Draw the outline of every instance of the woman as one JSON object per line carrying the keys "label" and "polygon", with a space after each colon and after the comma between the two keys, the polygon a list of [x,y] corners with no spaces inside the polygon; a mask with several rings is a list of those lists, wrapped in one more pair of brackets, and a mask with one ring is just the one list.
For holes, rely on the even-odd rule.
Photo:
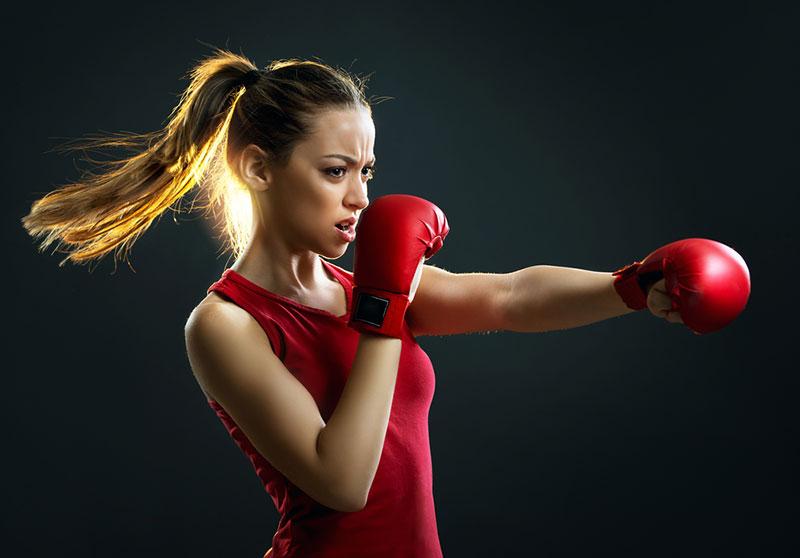
{"label": "woman", "polygon": [[[538,265],[507,274],[454,274],[422,263],[440,248],[449,228],[443,213],[432,203],[410,196],[385,196],[370,203],[367,183],[375,174],[375,127],[362,80],[318,62],[294,60],[276,61],[260,71],[245,57],[220,49],[193,69],[191,82],[163,131],[85,143],[94,147],[139,147],[137,154],[109,165],[109,171],[54,191],[36,202],[22,223],[33,236],[45,236],[41,246],[69,244],[68,262],[87,263],[111,251],[123,255],[154,219],[198,184],[237,258],[191,313],[186,325],[186,344],[192,370],[208,401],[242,451],[246,453],[281,515],[268,557],[442,556],[434,511],[427,416],[434,389],[433,367],[414,337],[485,331],[542,331],[575,327],[645,308],[671,322],[683,322],[660,271],[641,272],[639,261],[613,273]],[[359,222],[354,274],[327,261],[343,256]]]}

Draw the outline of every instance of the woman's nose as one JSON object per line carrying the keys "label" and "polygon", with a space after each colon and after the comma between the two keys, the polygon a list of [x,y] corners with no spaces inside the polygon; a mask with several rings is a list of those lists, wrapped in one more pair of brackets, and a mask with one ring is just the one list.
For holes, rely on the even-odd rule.
{"label": "woman's nose", "polygon": [[361,183],[359,180],[355,185],[350,188],[348,195],[349,197],[348,202],[352,205],[362,208],[366,207],[369,203],[366,183]]}

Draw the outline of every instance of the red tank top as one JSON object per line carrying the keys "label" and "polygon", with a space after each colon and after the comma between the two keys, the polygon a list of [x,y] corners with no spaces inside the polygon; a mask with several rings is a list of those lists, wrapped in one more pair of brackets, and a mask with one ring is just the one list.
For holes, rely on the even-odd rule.
{"label": "red tank top", "polygon": [[[382,453],[365,508],[351,513],[336,511],[317,502],[294,485],[262,456],[222,407],[214,399],[207,399],[239,448],[247,455],[280,514],[277,530],[272,540],[272,558],[350,558],[401,557],[433,558],[442,556],[436,521],[432,488],[432,468],[428,428],[428,414],[435,387],[434,371],[429,357],[417,343],[407,325],[404,329],[395,391]],[[328,273],[344,286],[348,311],[341,317],[265,290],[229,268],[208,288],[250,313],[263,328],[275,353],[287,368],[306,388],[316,401],[322,417],[327,422],[334,410],[347,380],[357,348],[359,333],[346,325],[351,306],[353,278],[351,273],[320,258]]]}

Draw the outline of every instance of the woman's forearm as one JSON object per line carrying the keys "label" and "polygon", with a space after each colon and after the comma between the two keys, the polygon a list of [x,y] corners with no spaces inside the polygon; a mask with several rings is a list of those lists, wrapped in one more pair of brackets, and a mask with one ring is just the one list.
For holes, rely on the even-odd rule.
{"label": "woman's forearm", "polygon": [[633,312],[620,298],[613,286],[615,277],[609,272],[597,272],[574,268],[545,265],[537,265],[513,272],[507,313],[509,323],[506,329],[518,332],[540,332],[573,328]]}
{"label": "woman's forearm", "polygon": [[350,504],[352,511],[360,509],[365,505],[382,453],[392,405],[401,351],[401,339],[362,333],[350,373],[337,405],[329,420],[320,433],[317,446],[320,457],[332,478],[332,483]]}

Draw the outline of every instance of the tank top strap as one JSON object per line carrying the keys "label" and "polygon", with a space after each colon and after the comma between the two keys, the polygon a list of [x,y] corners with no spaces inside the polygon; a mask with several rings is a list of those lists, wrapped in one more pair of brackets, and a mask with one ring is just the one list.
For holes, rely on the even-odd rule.
{"label": "tank top strap", "polygon": [[352,273],[338,266],[327,261],[323,258],[320,258],[323,264],[342,286],[345,292],[346,302],[346,308],[350,311],[352,307],[352,295],[354,282]]}
{"label": "tank top strap", "polygon": [[225,270],[220,279],[215,282],[207,289],[207,293],[213,292],[232,302],[249,313],[259,324],[266,334],[273,351],[282,362],[285,358],[286,354],[285,337],[279,325],[269,314],[269,310],[264,303],[264,298],[255,299],[250,292],[228,278],[229,270]]}
{"label": "tank top strap", "polygon": [[352,272],[346,270],[328,261],[321,257],[321,260],[325,266],[329,269],[331,273],[335,275],[340,282],[345,283],[352,288],[353,282],[353,276]]}

